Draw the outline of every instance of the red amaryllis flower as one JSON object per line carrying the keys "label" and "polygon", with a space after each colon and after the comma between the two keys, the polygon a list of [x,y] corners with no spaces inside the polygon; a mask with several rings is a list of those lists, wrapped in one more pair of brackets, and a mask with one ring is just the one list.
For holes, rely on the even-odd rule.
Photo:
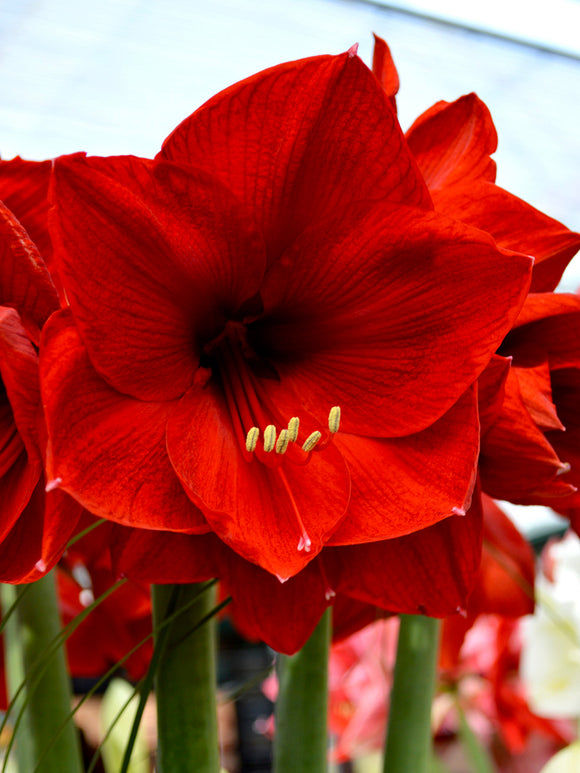
{"label": "red amaryllis flower", "polygon": [[49,314],[59,307],[56,290],[35,246],[20,223],[8,208],[0,202],[0,523],[0,579],[5,582],[22,582],[34,579],[57,561],[80,514],[79,505],[61,491],[46,496],[44,490],[43,460],[45,431],[41,412],[37,349],[41,329]]}
{"label": "red amaryllis flower", "polygon": [[480,469],[483,488],[493,496],[523,504],[540,503],[571,507],[577,496],[569,497],[580,480],[575,448],[580,440],[577,417],[580,404],[580,297],[568,294],[539,293],[530,294],[514,327],[501,346],[499,353],[510,358],[511,364],[505,383],[505,396],[498,413],[491,422],[484,421]]}
{"label": "red amaryllis flower", "polygon": [[[429,189],[436,210],[489,232],[500,246],[535,256],[531,292],[512,331],[479,380],[482,450],[479,467],[482,489],[492,496],[524,504],[551,503],[574,517],[575,497],[568,496],[580,480],[575,470],[580,377],[578,342],[578,298],[553,292],[566,266],[580,246],[580,236],[494,184],[496,167],[490,156],[497,147],[497,136],[488,109],[473,93],[451,103],[439,102],[420,116],[407,133],[407,140]],[[398,76],[385,42],[377,38],[374,71],[393,103],[398,87]]]}
{"label": "red amaryllis flower", "polygon": [[156,162],[133,158],[93,159],[77,156],[57,160],[54,173],[52,234],[56,260],[71,308],[52,317],[44,339],[42,383],[50,440],[48,466],[50,478],[96,514],[133,526],[197,534],[213,532],[242,557],[283,579],[298,574],[324,547],[396,538],[465,511],[470,499],[479,444],[473,383],[512,324],[527,289],[530,259],[499,249],[487,234],[435,213],[387,98],[359,59],[351,52],[281,65],[235,85],[208,102],[172,133]]}
{"label": "red amaryllis flower", "polygon": [[377,605],[387,610],[427,614],[440,617],[450,614],[465,603],[479,565],[481,549],[480,499],[475,497],[476,506],[464,517],[455,517],[405,537],[354,546],[327,547],[301,571],[284,583],[260,567],[243,559],[214,535],[188,535],[127,528],[113,524],[107,542],[116,572],[135,580],[159,583],[200,581],[219,576],[225,594],[233,598],[228,610],[247,638],[262,640],[278,651],[291,654],[303,646],[327,606],[333,605],[334,636],[341,638],[362,627],[382,614]]}

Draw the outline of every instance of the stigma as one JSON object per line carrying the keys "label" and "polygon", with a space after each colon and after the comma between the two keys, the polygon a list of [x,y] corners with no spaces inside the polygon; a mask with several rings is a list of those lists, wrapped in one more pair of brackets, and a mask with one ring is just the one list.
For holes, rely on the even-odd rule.
{"label": "stigma", "polygon": [[[300,418],[295,416],[290,419],[287,427],[282,429],[278,435],[275,425],[270,424],[263,430],[263,452],[267,454],[274,453],[283,456],[293,444],[297,443],[299,434]],[[341,418],[341,410],[339,406],[333,406],[329,412],[328,421],[328,430],[330,437],[324,442],[324,447],[329,442],[332,436],[338,432]],[[301,444],[302,451],[308,454],[316,448],[323,446],[321,442],[323,435],[321,431],[315,430],[307,436]],[[260,429],[254,425],[247,433],[245,447],[248,454],[253,454],[257,449],[260,436]]]}

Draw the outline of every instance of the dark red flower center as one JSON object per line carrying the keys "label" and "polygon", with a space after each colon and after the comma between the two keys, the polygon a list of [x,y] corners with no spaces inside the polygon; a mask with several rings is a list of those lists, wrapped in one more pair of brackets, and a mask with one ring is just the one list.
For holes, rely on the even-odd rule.
{"label": "dark red flower center", "polygon": [[[319,426],[307,432],[301,431],[300,415],[284,415],[284,409],[272,400],[272,389],[266,387],[267,382],[279,382],[275,368],[265,358],[261,357],[249,343],[247,326],[241,322],[229,321],[222,332],[202,350],[211,369],[211,378],[219,379],[240,450],[248,463],[258,460],[278,476],[292,504],[301,533],[298,549],[309,553],[311,544],[284,469],[286,462],[301,466],[309,464],[312,453],[319,452],[328,447],[340,424],[340,409],[337,405],[330,408],[327,427]],[[309,415],[307,423],[312,424],[313,420]]]}

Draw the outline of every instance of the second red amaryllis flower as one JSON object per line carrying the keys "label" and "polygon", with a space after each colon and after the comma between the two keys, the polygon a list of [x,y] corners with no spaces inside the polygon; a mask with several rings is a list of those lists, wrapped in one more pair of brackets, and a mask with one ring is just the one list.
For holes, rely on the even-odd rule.
{"label": "second red amaryllis flower", "polygon": [[471,498],[479,443],[474,383],[513,322],[529,284],[530,259],[498,248],[488,234],[437,214],[385,94],[362,62],[351,52],[337,57],[318,57],[271,68],[217,95],[182,124],[166,142],[156,162],[127,157],[100,159],[75,156],[56,161],[52,191],[54,256],[71,309],[54,315],[42,343],[42,389],[49,430],[49,477],[96,514],[133,526],[203,535],[212,531],[244,558],[285,579],[297,573],[327,545],[354,544],[399,537],[465,511]]}

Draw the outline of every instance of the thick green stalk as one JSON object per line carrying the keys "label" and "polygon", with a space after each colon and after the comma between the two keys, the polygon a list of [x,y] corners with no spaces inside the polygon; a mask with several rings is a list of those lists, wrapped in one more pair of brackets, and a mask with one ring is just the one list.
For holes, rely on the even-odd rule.
{"label": "thick green stalk", "polygon": [[385,752],[384,773],[429,773],[432,751],[431,710],[435,683],[439,638],[440,621],[426,616],[401,615],[399,636],[393,686],[391,691],[388,728]]}
{"label": "thick green stalk", "polygon": [[9,656],[29,681],[19,705],[26,699],[25,717],[18,729],[17,742],[19,748],[18,759],[24,753],[28,770],[40,773],[81,773],[83,769],[78,732],[70,716],[71,708],[71,691],[64,650],[60,646],[47,659],[46,654],[51,644],[61,631],[54,573],[50,572],[31,586],[22,586],[17,589],[18,604],[14,622],[17,628],[8,638],[9,648],[20,647],[20,654],[12,652]]}
{"label": "thick green stalk", "polygon": [[[219,752],[217,728],[215,646],[215,622],[211,618],[199,625],[212,611],[214,606],[215,590],[203,584],[153,585],[152,590],[155,629],[168,616],[183,609],[182,613],[169,624],[167,636],[157,672],[156,687],[158,722],[158,769],[160,773],[219,773]],[[159,643],[162,634],[155,638]]]}
{"label": "thick green stalk", "polygon": [[327,720],[328,698],[328,663],[331,629],[331,609],[328,608],[310,638],[299,652],[292,656],[278,655],[278,667],[279,691],[276,706],[276,728],[274,746],[274,773],[324,773],[327,769]]}
{"label": "thick green stalk", "polygon": [[[16,700],[12,709],[12,717],[16,717],[21,708],[25,695],[25,691],[15,698],[17,691],[25,676],[23,663],[20,632],[16,613],[15,612],[5,621],[4,630],[4,660],[7,688],[8,701]],[[16,755],[18,763],[18,769],[23,771],[32,770],[34,766],[33,747],[27,714],[24,716],[18,730],[18,737],[19,741],[16,746]],[[13,585],[2,585],[2,606],[3,618],[17,600],[17,587]]]}

